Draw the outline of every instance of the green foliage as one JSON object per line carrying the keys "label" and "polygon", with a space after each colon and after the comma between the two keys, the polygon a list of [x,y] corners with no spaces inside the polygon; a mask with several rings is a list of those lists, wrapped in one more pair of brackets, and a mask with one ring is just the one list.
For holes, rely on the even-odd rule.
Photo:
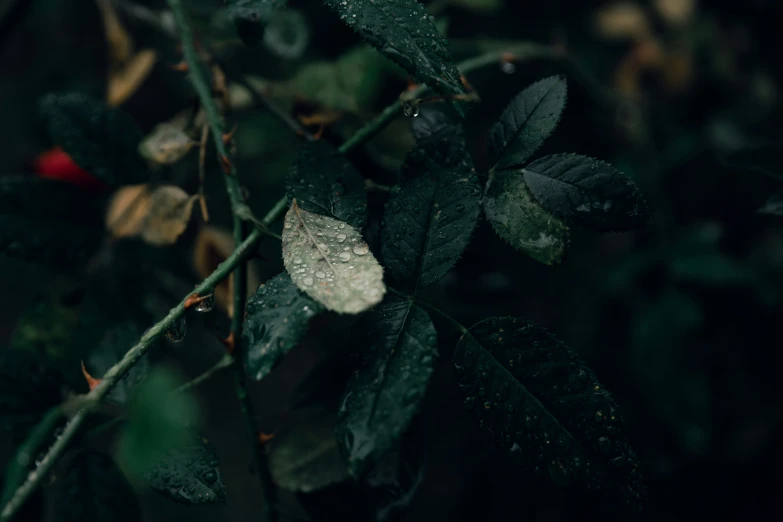
{"label": "green foliage", "polygon": [[246,346],[245,351],[245,365],[248,372],[254,379],[259,380],[269,374],[285,354],[298,344],[306,333],[310,319],[324,310],[323,306],[299,291],[286,273],[281,273],[260,286],[257,292],[248,299],[246,321],[243,328],[243,342]]}
{"label": "green foliage", "polygon": [[[122,358],[125,354],[138,340],[141,333],[132,321],[109,323],[104,322],[98,323],[105,328],[101,332],[101,337],[89,356],[86,366],[90,374],[94,377],[99,378]],[[146,376],[149,370],[148,356],[145,356],[135,365],[109,395],[108,399],[121,404],[126,403],[132,395],[133,390]]]}
{"label": "green foliage", "polygon": [[84,262],[95,250],[103,234],[101,224],[101,201],[90,194],[70,184],[40,179],[29,176],[5,176],[0,179],[0,253],[28,261],[39,262],[72,268]]}
{"label": "green foliage", "polygon": [[525,182],[534,196],[544,208],[556,216],[570,223],[597,230],[622,230],[641,226],[649,222],[650,217],[644,199],[632,181],[606,163],[595,159],[573,154],[558,154],[542,158],[530,164],[522,170]]}
{"label": "green foliage", "polygon": [[382,245],[382,253],[386,267],[394,281],[407,289],[414,290],[435,283],[447,273],[463,253],[469,242],[480,212],[480,189],[460,133],[455,130],[444,142],[437,140],[424,143],[407,156],[402,173],[403,182],[394,188],[386,204]]}
{"label": "green foliage", "polygon": [[120,436],[118,450],[118,459],[124,471],[132,477],[141,477],[166,456],[169,451],[180,447],[188,441],[188,428],[197,418],[197,404],[187,393],[174,391],[181,382],[171,371],[159,366],[153,370],[144,381],[134,392],[129,409],[129,419]]}
{"label": "green foliage", "polygon": [[68,93],[64,94],[49,94],[40,100],[40,109],[52,141],[63,148],[78,165],[107,184],[113,186],[147,182],[149,178],[149,170],[138,152],[138,147],[143,137],[142,132],[128,115],[82,93]]}
{"label": "green foliage", "polygon": [[194,440],[186,444],[175,448],[169,449],[165,456],[154,464],[144,475],[152,488],[174,501],[186,504],[209,504],[221,501],[226,502],[225,491],[218,467],[218,459],[215,450],[204,441]]}
{"label": "green foliage", "polygon": [[556,264],[562,261],[565,255],[569,240],[569,229],[564,223],[547,212],[533,198],[523,179],[521,172],[506,173],[488,181],[484,202],[484,208],[487,219],[492,225],[497,234],[512,246],[528,255],[539,262],[550,265]]}
{"label": "green foliage", "polygon": [[360,331],[356,344],[367,352],[362,354],[363,364],[349,382],[340,407],[338,423],[335,429],[341,452],[345,455],[349,469],[354,476],[359,476],[367,467],[377,463],[380,459],[402,435],[418,409],[433,371],[437,355],[436,332],[427,313],[411,301],[390,298],[363,318],[363,323],[356,328]]}
{"label": "green foliage", "polygon": [[244,43],[249,46],[252,46],[259,42],[263,36],[265,26],[274,12],[282,8],[287,4],[287,0],[227,0],[226,4],[226,9],[229,17],[235,24],[238,34]]}
{"label": "green foliage", "polygon": [[312,213],[298,207],[295,199],[285,218],[282,237],[282,250],[285,267],[293,282],[298,288],[330,310],[340,313],[356,314],[366,310],[381,301],[386,290],[382,277],[383,271],[359,232],[349,224],[333,218]]}
{"label": "green foliage", "polygon": [[290,170],[287,179],[287,191],[289,199],[296,201],[299,208],[311,212],[343,221],[360,230],[366,222],[367,209],[364,181],[348,160],[327,143],[318,141],[304,144],[297,160]]}
{"label": "green foliage", "polygon": [[315,404],[299,408],[290,413],[280,430],[268,445],[268,449],[270,470],[276,484],[285,489],[292,491],[311,492],[341,482],[349,477],[347,468],[338,450],[337,441],[332,431],[336,420],[336,415],[324,406]]}
{"label": "green foliage", "polygon": [[621,505],[637,508],[645,503],[646,491],[640,479],[637,459],[623,432],[622,420],[612,397],[570,349],[544,329],[524,320],[511,318],[492,318],[476,324],[462,336],[454,354],[454,370],[465,405],[477,421],[509,455],[518,464],[547,470],[553,481],[560,484],[572,483],[603,494]]}
{"label": "green foliage", "polygon": [[458,94],[464,92],[459,73],[452,61],[447,41],[438,31],[431,17],[423,6],[414,0],[389,0],[382,2],[371,0],[324,0],[325,4],[340,15],[341,19],[364,39],[419,80],[446,94]]}
{"label": "green foliage", "polygon": [[55,511],[60,521],[67,522],[82,522],[86,520],[126,522],[142,521],[141,512],[138,501],[128,482],[111,459],[106,455],[90,451],[79,451],[68,464],[60,480]]}
{"label": "green foliage", "polygon": [[567,95],[566,80],[561,77],[551,77],[536,82],[518,94],[508,105],[490,131],[489,138],[489,149],[490,163],[495,165],[494,169],[507,169],[520,166],[526,163],[555,129],[565,107]]}

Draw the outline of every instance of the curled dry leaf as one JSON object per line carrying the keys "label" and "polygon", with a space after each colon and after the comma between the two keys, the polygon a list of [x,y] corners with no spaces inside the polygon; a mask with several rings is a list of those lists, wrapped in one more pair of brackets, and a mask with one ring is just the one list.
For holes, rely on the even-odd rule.
{"label": "curled dry leaf", "polygon": [[[200,229],[195,242],[193,253],[193,264],[196,271],[201,278],[206,278],[234,251],[234,241],[231,233],[215,227],[205,226]],[[214,289],[215,304],[222,310],[226,312],[230,318],[233,314],[233,273],[229,277],[220,282]],[[254,294],[261,281],[260,275],[252,263],[249,263],[247,274],[247,285],[248,295]]]}
{"label": "curled dry leaf", "polygon": [[145,49],[134,55],[123,65],[114,69],[110,72],[108,81],[107,100],[108,105],[113,106],[121,105],[135,93],[152,71],[157,61],[157,53],[153,50],[149,49]]}
{"label": "curled dry leaf", "polygon": [[360,232],[347,223],[334,218],[313,213],[300,208],[294,199],[285,219],[282,237],[282,251],[285,268],[298,288],[331,310],[340,313],[358,314],[380,303],[386,290],[383,280],[383,269],[370,251]]}
{"label": "curled dry leaf", "polygon": [[182,130],[182,127],[172,123],[166,122],[157,125],[149,135],[145,137],[139,145],[139,151],[142,156],[160,165],[169,165],[175,163],[184,157],[191,149],[196,144],[189,135]]}
{"label": "curled dry leaf", "polygon": [[123,187],[116,192],[109,205],[106,217],[106,227],[114,238],[134,237],[138,236],[148,243],[157,246],[173,244],[186,229],[191,216],[193,205],[198,196],[191,196],[176,186],[162,186],[152,189],[146,184]]}

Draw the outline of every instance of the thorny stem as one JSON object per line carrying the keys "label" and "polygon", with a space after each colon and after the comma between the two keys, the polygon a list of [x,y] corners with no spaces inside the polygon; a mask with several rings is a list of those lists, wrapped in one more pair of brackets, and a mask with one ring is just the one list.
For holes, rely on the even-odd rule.
{"label": "thorny stem", "polygon": [[[228,161],[228,167],[225,178],[233,215],[233,233],[235,245],[240,245],[244,239],[245,233],[244,221],[237,213],[238,209],[245,204],[242,197],[235,166],[230,160],[223,140],[224,128],[224,121],[212,96],[212,92],[202,74],[201,64],[193,42],[192,32],[180,0],[166,0],[173,13],[182,41],[183,54],[190,72],[189,77],[197,93],[211,129],[216,150],[224,164]],[[276,502],[276,489],[269,470],[266,454],[257,440],[259,431],[257,419],[252,401],[247,389],[247,382],[243,362],[242,324],[245,314],[247,263],[239,262],[235,267],[233,281],[233,310],[231,321],[230,339],[234,341],[235,351],[231,354],[235,360],[234,368],[236,393],[247,422],[253,444],[253,450],[260,481],[264,496],[264,519],[269,522],[277,521]]]}
{"label": "thorny stem", "polygon": [[[87,417],[93,410],[169,328],[185,314],[185,303],[192,293],[203,295],[213,291],[215,286],[252,253],[254,249],[265,234],[262,229],[256,228],[247,237],[217,269],[205,279],[160,321],[147,330],[138,343],[129,350],[121,360],[106,372],[100,384],[86,395],[82,405],[67,424],[61,436],[49,449],[37,469],[28,475],[24,483],[19,487],[0,513],[0,522],[8,522],[46,476],[77,434]],[[183,51],[187,61],[191,64],[191,75],[202,102],[208,99],[205,109],[218,153],[226,153],[222,139],[224,126],[207,86],[201,75],[197,73],[199,64],[193,45],[192,35],[179,0],[167,0],[172,10],[183,41]],[[402,111],[403,101],[396,100],[340,147],[339,151],[345,154],[377,133],[392,119]],[[502,60],[502,53],[493,52],[458,64],[459,69],[465,74],[477,68]],[[287,196],[283,196],[260,222],[267,227],[280,218],[288,206]],[[228,183],[232,207],[241,205],[241,195],[232,165]],[[467,331],[461,324],[443,312],[421,301],[416,302],[422,306],[443,317],[463,332]],[[406,94],[410,97],[420,97],[428,90],[424,84]],[[406,294],[390,289],[394,293],[410,299]],[[269,472],[267,467],[259,468],[259,473]],[[234,368],[242,368],[238,363]]]}

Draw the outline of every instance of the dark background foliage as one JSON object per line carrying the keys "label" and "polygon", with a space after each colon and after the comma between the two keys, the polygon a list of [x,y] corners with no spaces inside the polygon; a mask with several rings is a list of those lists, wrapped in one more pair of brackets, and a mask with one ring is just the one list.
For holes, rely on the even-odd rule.
{"label": "dark background foliage", "polygon": [[[574,61],[524,60],[511,69],[492,65],[469,76],[483,101],[467,118],[467,139],[479,171],[486,166],[486,133],[510,98],[533,81],[559,73],[569,80],[568,104],[560,125],[539,154],[569,151],[606,160],[630,176],[647,196],[653,225],[628,234],[574,231],[566,262],[554,267],[543,266],[511,249],[482,222],[462,260],[440,283],[426,290],[426,299],[467,325],[491,316],[525,317],[547,327],[577,351],[620,404],[650,492],[649,520],[764,520],[780,517],[783,401],[779,331],[783,277],[783,218],[756,213],[781,181],[727,162],[727,154],[752,144],[782,141],[783,69],[780,62],[782,5],[776,0],[694,2],[694,13],[683,26],[668,23],[651,1],[625,2],[646,10],[651,33],[645,38],[607,38],[597,26],[595,17],[610,2],[437,0],[429,8],[446,15],[455,61],[479,54],[487,40],[534,41],[564,49]],[[599,519],[598,507],[574,491],[520,472],[483,438],[465,412],[453,380],[450,358],[459,336],[435,316],[440,357],[412,435],[428,466],[404,521],[528,520],[549,521]],[[104,97],[108,58],[99,12],[90,0],[38,0],[16,26],[0,35],[0,128],[3,174],[32,173],[32,160],[51,145],[38,112],[38,99],[46,93],[77,90]],[[256,520],[261,503],[250,460],[249,442],[228,373],[219,374],[197,389],[206,434],[219,453],[229,504],[195,508],[173,504],[151,492],[141,492],[145,520]],[[66,360],[89,335],[68,330],[69,317],[82,315],[90,284],[51,268],[0,257],[3,298],[0,302],[0,338],[5,344],[31,316],[27,337]],[[110,294],[119,316],[132,316],[141,330],[158,318],[199,280],[189,263],[195,231],[191,226],[176,246],[158,249],[133,241],[115,247]],[[340,364],[320,368],[328,353],[344,353],[353,319],[329,315],[316,317],[306,338],[267,379],[253,385],[252,394],[268,432],[286,422],[291,395],[311,369],[322,368],[319,394],[341,394]],[[244,110],[231,117],[239,123],[237,168],[258,216],[284,193],[284,176],[299,146],[291,132],[263,110]],[[265,47],[237,47],[230,27],[218,57],[232,69],[273,80],[289,78],[311,60],[335,60],[359,39],[317,0],[291,1],[304,15],[310,28],[309,44],[302,58],[281,60]],[[122,107],[146,132],[191,104],[194,96],[181,74],[167,67],[180,59],[171,40],[131,18],[126,22],[138,48],[157,48],[160,58],[150,77]],[[184,343],[162,346],[152,356],[194,376],[220,357],[227,321],[215,314],[191,325]],[[402,118],[350,158],[365,177],[391,184],[410,144],[410,119]],[[350,486],[339,485],[307,497],[302,505],[334,519],[364,520],[362,501]],[[212,156],[208,161],[210,210],[217,225],[229,226],[219,166]],[[381,109],[405,88],[405,77],[366,87],[366,114]],[[196,153],[161,174],[190,193],[196,192]],[[280,273],[279,244],[264,242],[258,267],[262,281]],[[186,1],[197,17],[200,32],[217,31],[209,15],[222,6],[217,0]],[[328,126],[323,139],[337,143],[359,125],[361,114]],[[664,57],[638,69],[628,66],[644,52],[651,46]],[[66,312],[52,318],[34,310],[53,300]],[[282,504],[290,517],[305,515],[286,495]],[[383,194],[370,193],[370,213],[381,211]],[[84,392],[77,361],[68,376]],[[4,460],[14,447],[7,436],[0,446]],[[371,228],[365,234],[374,250],[378,233]],[[357,68],[345,67],[344,75],[361,74]],[[150,0],[143,4],[162,9],[164,3]]]}

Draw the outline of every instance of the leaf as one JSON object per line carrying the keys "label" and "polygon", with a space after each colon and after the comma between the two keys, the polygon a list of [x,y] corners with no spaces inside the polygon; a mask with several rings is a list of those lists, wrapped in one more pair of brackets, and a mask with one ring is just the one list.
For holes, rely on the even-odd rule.
{"label": "leaf", "polygon": [[156,51],[149,49],[144,49],[130,57],[126,64],[110,71],[107,89],[107,102],[109,106],[119,106],[133,96],[138,90],[153,70],[158,58]]}
{"label": "leaf", "polygon": [[275,11],[282,8],[286,5],[287,0],[227,0],[227,4],[226,8],[229,18],[234,21],[239,35],[243,42],[247,45],[251,46],[256,44],[262,37],[264,30],[264,25]]}
{"label": "leaf", "polygon": [[109,185],[129,184],[146,181],[149,176],[148,169],[137,151],[143,135],[132,119],[128,115],[82,93],[69,93],[67,94],[50,94],[42,98],[40,105],[41,113],[45,120],[52,141],[63,148],[78,165]]}
{"label": "leaf", "polygon": [[575,154],[556,154],[535,161],[522,170],[525,182],[534,196],[544,208],[560,219],[588,228],[598,230],[624,230],[646,225],[650,219],[649,211],[641,194],[633,182],[611,166],[599,160]]}
{"label": "leaf", "polygon": [[130,477],[141,477],[172,449],[179,447],[187,441],[188,434],[187,427],[196,420],[198,413],[197,405],[192,397],[186,393],[173,393],[181,383],[175,374],[163,367],[154,368],[148,376],[136,389],[130,403],[128,422],[124,428],[118,444],[118,459],[124,470]]}
{"label": "leaf", "polygon": [[142,520],[140,507],[137,499],[127,480],[117,468],[111,458],[103,454],[85,451],[78,454],[69,462],[64,472],[58,481],[59,487],[56,503],[57,520],[64,522],[83,522],[87,520],[122,522],[133,522]]}
{"label": "leaf", "polygon": [[570,349],[544,329],[525,320],[506,317],[489,319],[478,323],[462,336],[454,354],[454,370],[460,391],[472,416],[493,439],[506,450],[515,462],[547,470],[551,478],[558,484],[572,483],[602,494],[620,504],[636,507],[645,501],[646,492],[640,477],[638,463],[623,431],[622,421],[612,397]]}
{"label": "leaf", "polygon": [[144,157],[160,165],[168,165],[176,163],[186,155],[193,147],[196,143],[180,126],[172,124],[168,122],[164,122],[157,125],[150,134],[145,137],[139,145],[139,153]]}
{"label": "leaf", "polygon": [[[377,465],[367,474],[366,483],[369,488],[369,502],[374,512],[374,519],[378,522],[384,522],[402,519],[405,512],[412,502],[424,477],[424,450],[422,440],[416,439],[403,441],[400,448],[386,454]],[[404,438],[411,439],[411,432],[416,430],[409,430]]]}
{"label": "leaf", "polygon": [[292,491],[311,492],[348,479],[348,471],[338,450],[333,430],[335,415],[321,406],[307,406],[294,411],[267,446],[270,470],[276,484],[282,488]]}
{"label": "leaf", "polygon": [[190,196],[178,187],[166,185],[152,188],[145,184],[121,187],[112,197],[106,214],[106,227],[115,238],[140,237],[150,245],[161,246],[174,244],[178,238],[186,229],[191,218],[193,206],[198,196]]}
{"label": "leaf", "polygon": [[383,269],[369,250],[360,233],[351,226],[334,218],[314,214],[298,207],[295,199],[285,218],[282,236],[282,251],[285,268],[298,288],[330,310],[340,313],[356,314],[368,309],[381,301],[386,290],[383,280]]}
{"label": "leaf", "polygon": [[386,0],[380,3],[373,0],[324,0],[325,4],[334,11],[367,42],[371,44],[387,57],[397,63],[420,81],[445,94],[457,94],[465,92],[457,69],[452,60],[447,40],[438,32],[431,17],[423,6],[414,0]]}
{"label": "leaf", "polygon": [[319,141],[307,142],[302,148],[299,156],[289,171],[287,179],[287,191],[289,199],[296,200],[300,209],[341,220],[358,229],[362,228],[366,222],[367,211],[366,194],[363,179],[343,155],[327,143]]}
{"label": "leaf", "polygon": [[424,397],[437,355],[436,333],[428,314],[410,300],[390,299],[367,315],[359,327],[363,335],[356,345],[368,348],[365,363],[348,383],[339,411],[335,431],[341,452],[345,457],[352,475],[359,476],[367,467],[377,463],[380,459],[404,433]]}
{"label": "leaf", "polygon": [[769,198],[765,203],[758,211],[759,213],[772,215],[783,216],[783,193],[778,193]]}
{"label": "leaf", "polygon": [[423,144],[408,155],[402,170],[403,183],[393,188],[386,205],[382,238],[382,252],[385,264],[393,279],[403,286],[414,290],[435,283],[452,268],[469,243],[480,212],[480,188],[461,136],[454,134],[444,143],[439,141]]}
{"label": "leaf", "polygon": [[322,306],[299,291],[286,273],[281,273],[260,286],[255,294],[248,299],[246,320],[243,330],[243,341],[246,345],[245,367],[253,379],[260,380],[271,372],[282,357],[299,343],[306,333],[310,319],[324,310]]}
{"label": "leaf", "polygon": [[458,128],[449,116],[443,111],[425,105],[420,109],[420,113],[418,117],[412,119],[411,125],[413,134],[417,142],[421,144],[426,141],[439,138],[453,134],[454,130]]}
{"label": "leaf", "polygon": [[62,401],[61,387],[62,377],[29,353],[19,348],[3,348],[0,354],[0,427],[11,433],[15,439],[21,440],[49,409],[59,405]]}
{"label": "leaf", "polygon": [[225,503],[225,488],[220,477],[218,457],[213,447],[205,442],[194,440],[189,443],[180,447],[170,449],[164,457],[153,465],[144,475],[151,487],[173,501],[188,504],[212,504],[220,500]]}
{"label": "leaf", "polygon": [[288,81],[273,88],[273,94],[277,97],[284,97],[298,96],[315,103],[323,109],[362,114],[371,111],[374,103],[385,84],[391,79],[399,79],[404,82],[406,75],[404,71],[370,47],[361,45],[344,52],[336,61],[317,61],[306,64],[298,70],[295,76]]}
{"label": "leaf", "polygon": [[567,85],[564,77],[554,76],[539,81],[528,87],[512,99],[490,131],[489,138],[489,159],[496,169],[507,169],[522,165],[527,162],[556,128],[564,109],[567,97]]}
{"label": "leaf", "polygon": [[569,240],[569,229],[564,223],[550,214],[534,200],[522,178],[521,173],[510,173],[490,180],[487,185],[484,201],[484,208],[487,219],[492,225],[496,233],[513,247],[525,253],[537,261],[549,265],[560,263],[566,252]]}
{"label": "leaf", "polygon": [[[87,368],[92,376],[100,378],[113,366],[122,359],[127,352],[141,337],[141,333],[134,323],[129,321],[110,323],[103,317],[103,322],[99,320],[102,327],[101,337],[88,359]],[[145,378],[149,370],[148,356],[144,356],[134,365],[108,396],[109,400],[122,404],[128,401],[134,388]]]}
{"label": "leaf", "polygon": [[97,248],[103,235],[100,226],[100,199],[68,183],[23,176],[5,176],[0,179],[0,253],[27,261],[47,263],[60,267],[71,268],[82,265]]}

